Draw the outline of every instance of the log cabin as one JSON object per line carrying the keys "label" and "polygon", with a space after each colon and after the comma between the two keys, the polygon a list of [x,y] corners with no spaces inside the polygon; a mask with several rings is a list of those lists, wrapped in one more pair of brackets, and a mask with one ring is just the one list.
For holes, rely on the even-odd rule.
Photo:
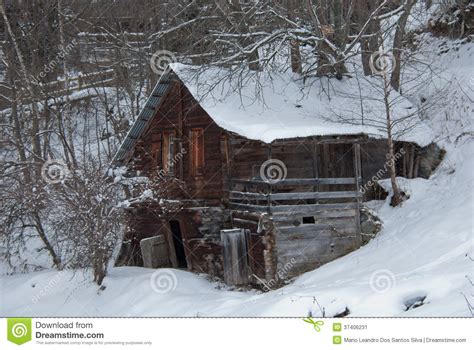
{"label": "log cabin", "polygon": [[[114,168],[126,168],[126,176],[153,178],[161,198],[130,201],[126,208],[128,228],[117,264],[143,266],[153,268],[167,267],[180,268],[221,278],[230,285],[251,285],[267,290],[276,288],[289,279],[358,249],[362,243],[360,214],[365,202],[387,194],[369,181],[387,178],[386,163],[387,143],[379,129],[361,124],[332,122],[319,116],[339,108],[346,115],[359,110],[350,99],[333,98],[334,105],[325,105],[318,92],[302,94],[299,84],[282,76],[280,85],[277,78],[264,87],[250,79],[245,83],[240,79],[235,87],[210,68],[205,76],[188,74],[182,65],[173,65],[163,73],[116,154],[112,164]],[[397,171],[406,178],[427,177],[437,164],[440,152],[437,147],[427,143],[421,146],[405,135],[396,142]],[[173,205],[163,209],[164,199]],[[372,113],[382,113],[372,108]]]}

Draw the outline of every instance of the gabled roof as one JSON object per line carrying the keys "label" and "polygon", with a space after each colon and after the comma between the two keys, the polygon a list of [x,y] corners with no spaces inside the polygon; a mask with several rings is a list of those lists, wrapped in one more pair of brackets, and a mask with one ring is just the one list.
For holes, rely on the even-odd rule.
{"label": "gabled roof", "polygon": [[[363,134],[376,138],[386,138],[386,133],[384,129],[386,125],[385,108],[383,101],[383,80],[379,77],[367,77],[355,72],[341,80],[324,77],[309,77],[305,79],[288,71],[283,73],[271,71],[256,72],[243,69],[212,67],[198,67],[175,63],[170,66],[200,105],[219,126],[247,138],[270,143],[274,140],[313,136],[358,135]],[[391,91],[391,113],[396,125],[392,133],[397,140],[415,142],[422,146],[430,143],[433,138],[425,123],[419,120],[414,123],[413,117],[407,118],[418,110],[409,100],[395,91]]]}
{"label": "gabled roof", "polygon": [[134,148],[138,140],[146,130],[155,115],[158,108],[167,92],[171,86],[171,82],[177,78],[172,70],[168,69],[162,75],[155,86],[151,94],[148,98],[144,106],[140,112],[136,120],[133,124],[119,148],[112,161],[112,165],[121,165],[133,152]]}
{"label": "gabled roof", "polygon": [[[290,73],[262,73],[257,80],[254,72],[234,72],[227,68],[209,67],[202,68],[180,64],[172,64],[159,80],[115,156],[112,165],[122,164],[132,153],[137,141],[146,129],[168,90],[173,80],[181,81],[215,123],[224,129],[238,134],[247,138],[270,143],[274,140],[313,136],[366,135],[375,138],[383,138],[387,135],[384,130],[385,122],[385,107],[381,100],[381,90],[375,83],[377,78],[358,77],[346,78],[342,81],[323,78],[314,78],[304,81]],[[431,132],[422,121],[408,122],[408,118],[416,109],[407,99],[393,91],[391,99],[396,101],[392,108],[393,119],[399,121],[392,133],[397,140],[415,142],[422,146],[429,144],[433,138]]]}

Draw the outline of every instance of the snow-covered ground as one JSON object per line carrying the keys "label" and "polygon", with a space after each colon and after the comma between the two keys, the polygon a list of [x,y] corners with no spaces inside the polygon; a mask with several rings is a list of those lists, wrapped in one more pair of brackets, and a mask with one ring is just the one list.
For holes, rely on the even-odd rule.
{"label": "snow-covered ground", "polygon": [[[0,316],[244,316],[333,316],[349,309],[349,316],[473,316],[468,305],[474,305],[474,252],[473,211],[474,144],[472,124],[474,91],[474,44],[459,45],[440,57],[437,52],[445,48],[440,40],[427,37],[423,54],[430,57],[438,57],[437,64],[444,70],[427,85],[421,86],[416,94],[412,95],[413,103],[425,99],[434,106],[426,112],[426,122],[432,129],[435,141],[446,150],[446,157],[430,179],[399,179],[400,185],[411,197],[399,208],[391,208],[387,202],[372,203],[383,222],[383,231],[365,246],[354,252],[301,276],[285,287],[266,293],[255,291],[235,291],[190,272],[171,269],[150,269],[133,267],[111,268],[101,288],[92,282],[89,274],[81,270],[60,272],[52,270],[0,277]],[[422,299],[422,306],[406,310],[408,306]],[[2,262],[0,272],[8,271]]]}
{"label": "snow-covered ground", "polygon": [[[351,316],[471,316],[467,301],[474,304],[473,194],[474,158],[473,151],[474,141],[462,137],[456,146],[445,145],[448,151],[446,158],[431,179],[400,180],[402,186],[411,196],[400,208],[391,208],[387,202],[379,203],[379,213],[384,223],[383,231],[367,245],[348,255],[301,276],[286,287],[266,293],[251,291],[242,292],[223,289],[221,285],[189,272],[171,269],[151,269],[131,267],[113,268],[102,284],[106,289],[100,290],[83,271],[69,272],[48,271],[3,277],[1,285],[1,316],[204,316],[321,316],[333,316],[348,308]],[[408,301],[424,297],[423,305],[406,311]]]}

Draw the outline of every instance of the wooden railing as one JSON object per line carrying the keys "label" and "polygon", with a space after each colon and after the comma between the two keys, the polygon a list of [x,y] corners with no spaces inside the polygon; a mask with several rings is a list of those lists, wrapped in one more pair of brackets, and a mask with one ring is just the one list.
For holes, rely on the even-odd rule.
{"label": "wooden railing", "polygon": [[[231,209],[255,211],[273,213],[302,213],[323,210],[353,209],[357,208],[361,195],[358,190],[357,178],[303,178],[297,179],[293,178],[273,182],[257,180],[230,179],[229,200]],[[340,186],[345,185],[344,187],[352,187],[352,190],[332,190],[332,186]],[[326,190],[321,190],[322,186]]]}

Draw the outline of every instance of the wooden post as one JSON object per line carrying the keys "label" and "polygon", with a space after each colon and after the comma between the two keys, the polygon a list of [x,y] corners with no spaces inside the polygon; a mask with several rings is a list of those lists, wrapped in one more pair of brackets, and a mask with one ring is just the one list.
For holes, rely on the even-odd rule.
{"label": "wooden post", "polygon": [[229,203],[229,194],[232,189],[231,187],[230,172],[230,165],[228,148],[227,139],[227,135],[222,135],[220,139],[220,149],[221,155],[222,171],[223,193],[223,199],[224,203]]}
{"label": "wooden post", "polygon": [[263,228],[263,242],[265,247],[264,252],[265,280],[269,281],[275,278],[278,259],[277,254],[275,247],[275,234],[274,223],[270,216],[265,214],[260,217],[259,227]]}
{"label": "wooden post", "polygon": [[402,162],[403,172],[403,177],[407,178],[407,155],[406,152],[403,156]]}
{"label": "wooden post", "polygon": [[[313,176],[315,179],[319,179],[319,164],[318,160],[319,156],[319,143],[315,140],[313,140],[312,155]],[[318,181],[318,184],[313,187],[313,191],[315,192],[319,192],[320,190],[320,186]],[[318,204],[320,200],[316,199],[316,204]]]}
{"label": "wooden post", "polygon": [[416,156],[416,162],[415,160],[414,165],[413,178],[419,177],[418,176],[419,166],[420,160],[420,156],[418,156],[420,155]]}
{"label": "wooden post", "polygon": [[360,144],[355,142],[354,147],[354,168],[356,188],[357,195],[356,199],[357,203],[356,215],[355,217],[356,223],[357,233],[360,237],[361,230],[360,225],[360,214],[361,200],[360,196],[361,192],[360,193],[361,175],[361,165],[360,148]]}
{"label": "wooden post", "polygon": [[414,146],[410,144],[409,164],[408,171],[408,177],[409,179],[413,178],[414,162],[415,155],[414,152]]}
{"label": "wooden post", "polygon": [[[272,187],[270,182],[268,185],[268,190],[267,207],[267,211],[270,215],[272,211],[271,208],[271,199]],[[266,158],[271,159],[272,157],[272,146],[270,143],[268,146],[268,157]]]}
{"label": "wooden post", "polygon": [[[179,92],[179,98],[180,100],[178,104],[179,111],[178,112],[178,119],[179,123],[178,124],[179,151],[182,155],[183,149],[183,140],[184,126],[183,119],[184,121],[183,114],[183,96],[182,89],[181,85],[178,86]],[[179,161],[179,170],[180,176],[179,174],[181,180],[184,180],[183,161],[184,161],[182,156]],[[190,150],[185,150],[189,151],[190,154]]]}

